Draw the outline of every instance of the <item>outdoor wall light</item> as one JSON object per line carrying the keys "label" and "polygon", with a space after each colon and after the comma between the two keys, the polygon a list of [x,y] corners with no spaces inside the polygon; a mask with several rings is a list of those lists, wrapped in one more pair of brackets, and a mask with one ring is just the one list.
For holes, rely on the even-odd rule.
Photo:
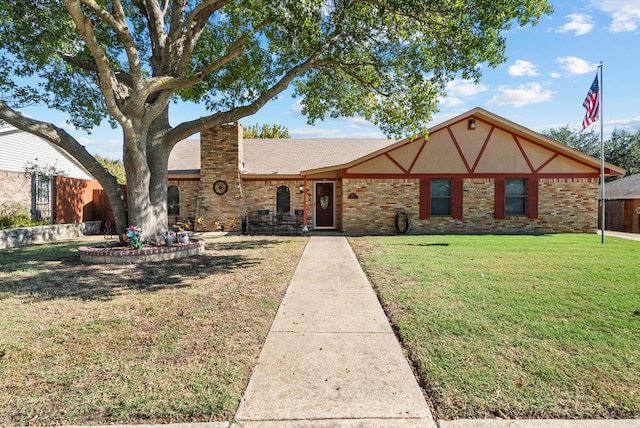
{"label": "outdoor wall light", "polygon": [[476,120],[474,119],[469,119],[468,124],[468,129],[473,130],[476,128]]}
{"label": "outdoor wall light", "polygon": [[299,187],[299,192],[300,194],[304,193],[304,184],[300,184]]}

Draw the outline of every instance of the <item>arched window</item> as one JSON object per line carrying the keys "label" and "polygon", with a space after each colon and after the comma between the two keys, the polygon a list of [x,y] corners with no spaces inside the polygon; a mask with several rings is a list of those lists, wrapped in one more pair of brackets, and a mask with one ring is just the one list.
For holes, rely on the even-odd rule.
{"label": "arched window", "polygon": [[167,196],[168,216],[180,216],[180,196],[178,187],[172,185],[168,187]]}
{"label": "arched window", "polygon": [[286,186],[280,186],[277,190],[277,214],[290,214],[290,189]]}

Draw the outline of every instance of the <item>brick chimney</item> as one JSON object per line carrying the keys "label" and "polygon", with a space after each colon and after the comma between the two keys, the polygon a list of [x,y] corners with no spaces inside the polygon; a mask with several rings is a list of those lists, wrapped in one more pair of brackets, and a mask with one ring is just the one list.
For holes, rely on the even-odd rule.
{"label": "brick chimney", "polygon": [[242,127],[238,122],[224,124],[218,127],[202,131],[200,148],[201,152],[200,185],[197,206],[197,217],[204,217],[204,225],[207,231],[215,231],[217,225],[222,226],[225,231],[237,231],[241,230],[242,199],[239,172],[239,168],[243,161],[242,138]]}

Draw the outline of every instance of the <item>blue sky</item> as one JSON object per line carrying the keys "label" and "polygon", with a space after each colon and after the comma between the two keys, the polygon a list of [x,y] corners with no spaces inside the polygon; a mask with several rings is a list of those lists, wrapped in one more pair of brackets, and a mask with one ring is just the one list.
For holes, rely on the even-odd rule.
{"label": "blue sky", "polygon": [[[449,84],[446,98],[442,99],[431,124],[436,124],[476,107],[481,107],[536,131],[568,125],[579,131],[585,112],[582,103],[595,76],[597,67],[603,61],[602,89],[605,139],[616,128],[637,132],[640,128],[640,87],[638,83],[640,72],[640,0],[587,0],[559,1],[551,0],[554,10],[553,15],[544,17],[536,27],[513,28],[507,32],[507,62],[495,69],[485,68],[480,84],[457,79]],[[261,123],[285,125],[293,138],[316,137],[332,137],[377,138],[385,136],[375,126],[359,118],[332,119],[319,122],[313,127],[306,124],[306,118],[300,114],[299,100],[291,98],[291,92],[286,92],[269,103],[255,115],[240,121],[244,126]],[[120,130],[111,130],[106,124],[88,134],[65,125],[65,115],[47,111],[47,120],[66,127],[91,153],[113,158],[120,158],[122,147]],[[173,125],[205,114],[204,108],[191,104],[172,105],[171,121]],[[24,112],[35,118],[43,118],[42,111],[30,108]],[[599,133],[600,125],[598,121],[589,127]]]}

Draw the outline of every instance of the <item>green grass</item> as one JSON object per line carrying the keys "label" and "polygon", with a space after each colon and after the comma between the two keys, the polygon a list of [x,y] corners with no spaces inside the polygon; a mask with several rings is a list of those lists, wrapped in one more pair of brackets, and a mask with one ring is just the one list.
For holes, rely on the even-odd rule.
{"label": "green grass", "polygon": [[255,237],[227,236],[207,239],[205,252],[201,256],[141,265],[82,265],[76,249],[88,240],[67,241],[0,251],[0,426],[53,425],[102,425],[124,423],[202,422],[232,419],[279,305],[307,240],[299,237]]}
{"label": "green grass", "polygon": [[640,242],[608,237],[603,246],[598,235],[576,235],[540,236],[419,236],[350,238],[350,242],[374,286],[433,405],[437,416],[444,419],[498,417],[521,418],[639,418],[640,412]]}

